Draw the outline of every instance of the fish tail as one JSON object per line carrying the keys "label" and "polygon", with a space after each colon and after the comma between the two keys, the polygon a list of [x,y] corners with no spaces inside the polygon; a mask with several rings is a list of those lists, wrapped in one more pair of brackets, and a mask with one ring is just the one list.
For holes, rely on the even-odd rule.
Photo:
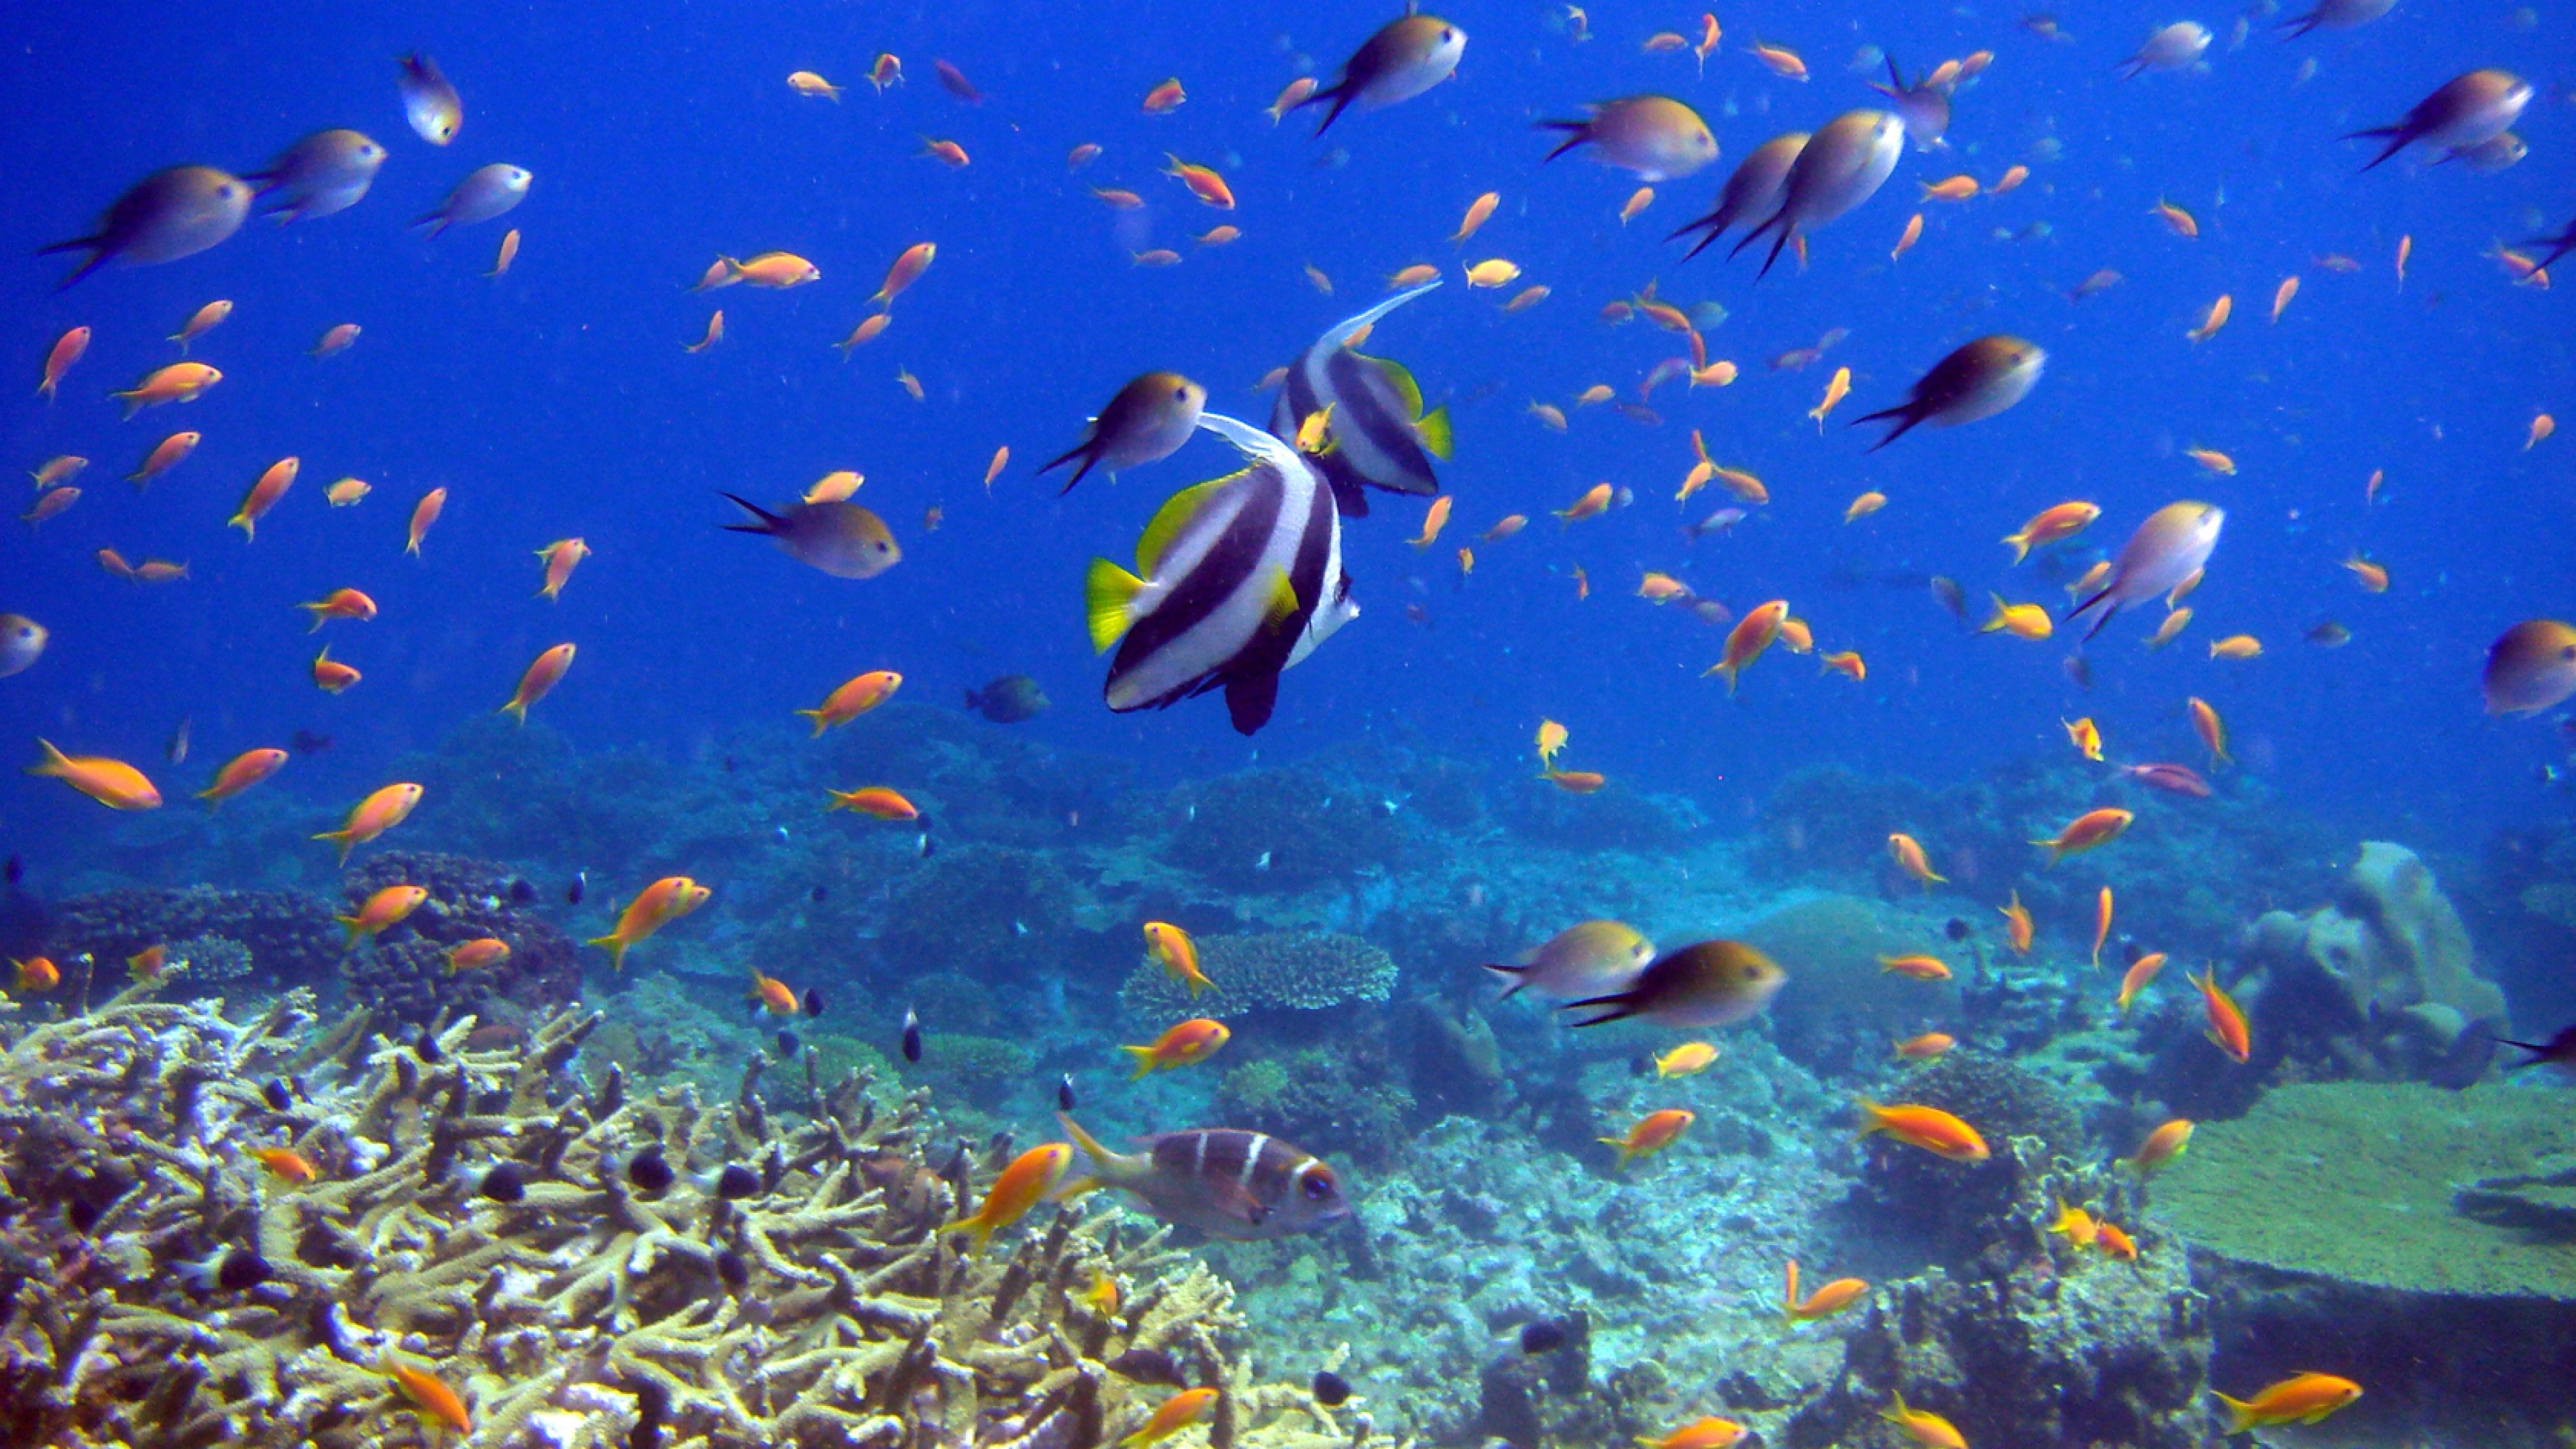
{"label": "fish tail", "polygon": [[967,1256],[980,1256],[988,1243],[993,1229],[981,1210],[943,1225],[940,1231],[943,1236],[949,1233],[962,1231],[972,1233],[974,1240]]}
{"label": "fish tail", "polygon": [[2239,1433],[2253,1426],[2255,1416],[2249,1403],[2212,1390],[2214,1396],[2230,1411],[2230,1426],[2223,1432],[2229,1436]]}
{"label": "fish tail", "polygon": [[1086,613],[1090,637],[1096,653],[1104,652],[1124,635],[1133,622],[1132,606],[1145,587],[1145,581],[1104,558],[1094,558],[1086,578]]}
{"label": "fish tail", "polygon": [[1060,1200],[1078,1196],[1111,1185],[1111,1177],[1118,1155],[1102,1144],[1067,1113],[1059,1112],[1056,1118],[1087,1161],[1088,1170],[1083,1177],[1060,1189],[1057,1195]]}
{"label": "fish tail", "polygon": [[1567,138],[1544,158],[1543,162],[1551,162],[1583,143],[1588,137],[1591,125],[1588,121],[1542,120],[1534,124],[1537,129],[1562,131],[1570,133]]}
{"label": "fish tail", "polygon": [[[814,722],[812,734],[815,738],[821,736],[828,727],[821,709],[808,709],[795,711],[800,716],[810,718]],[[832,808],[842,808],[839,804],[835,804]]]}
{"label": "fish tail", "polygon": [[353,949],[356,942],[363,931],[363,924],[359,918],[352,916],[335,916],[334,920],[345,930],[344,950]]}
{"label": "fish tail", "polygon": [[2016,533],[2005,537],[2000,541],[2014,549],[2015,555],[2013,563],[2017,565],[2026,559],[2030,548],[2028,535]]}
{"label": "fish tail", "polygon": [[1135,1057],[1135,1069],[1130,1080],[1140,1080],[1150,1074],[1155,1068],[1155,1050],[1149,1046],[1132,1046],[1121,1046],[1119,1050]]}
{"label": "fish tail", "polygon": [[590,939],[587,944],[600,947],[607,950],[611,956],[613,968],[622,972],[623,958],[630,944],[619,935],[613,933],[606,936]]}
{"label": "fish tail", "polygon": [[240,527],[245,533],[247,541],[255,541],[255,520],[245,512],[238,512],[227,521],[227,527]]}
{"label": "fish tail", "polygon": [[514,698],[495,712],[511,714],[519,726],[524,727],[527,721],[527,706],[524,701]]}
{"label": "fish tail", "polygon": [[37,742],[45,757],[36,765],[27,767],[25,772],[32,775],[59,777],[66,773],[70,762],[59,749],[46,740],[40,738]]}
{"label": "fish tail", "polygon": [[1520,975],[1528,970],[1527,966],[1487,963],[1480,968],[1493,973],[1509,984],[1505,992],[1497,1000],[1507,1000],[1524,989],[1527,983],[1519,979]]}
{"label": "fish tail", "polygon": [[1885,1109],[1879,1104],[1865,1097],[1856,1098],[1856,1105],[1863,1122],[1858,1137],[1863,1138],[1885,1130],[1887,1125],[1884,1119]]}

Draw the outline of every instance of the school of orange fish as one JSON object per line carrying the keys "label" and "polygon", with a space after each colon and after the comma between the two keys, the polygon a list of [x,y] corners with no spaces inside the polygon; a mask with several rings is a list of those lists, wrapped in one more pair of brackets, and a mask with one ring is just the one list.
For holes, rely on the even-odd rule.
{"label": "school of orange fish", "polygon": [[[1890,60],[1883,109],[1859,108],[1753,148],[1731,172],[1710,212],[1673,232],[1697,252],[1740,227],[1735,250],[1764,249],[1763,272],[1875,197],[1908,150],[1939,148],[1955,100],[1999,63],[1984,49],[1907,80]],[[330,129],[298,141],[267,170],[238,177],[204,166],[173,167],[136,184],[107,211],[95,233],[47,250],[88,252],[66,286],[104,265],[166,264],[227,240],[256,205],[291,223],[331,215],[360,201],[387,153],[361,132]],[[1760,1012],[1788,974],[1741,942],[1709,941],[1663,953],[1618,922],[1582,922],[1495,974],[1562,1006],[1689,1029],[1732,1025]],[[956,1229],[981,1245],[1041,1202],[1103,1185],[1127,1189],[1153,1209],[1241,1237],[1286,1231],[1254,1186],[1302,1189],[1321,1206],[1296,1222],[1329,1221],[1339,1200],[1328,1169],[1292,1149],[1271,1181],[1256,1171],[1263,1142],[1248,1144],[1230,1196],[1094,1144],[1066,1119],[1081,1146],[1048,1142],[1015,1160]],[[2186,499],[2157,510],[2070,588],[2062,610],[1994,594],[1977,632],[2039,642],[2082,622],[2090,639],[2127,608],[2164,608],[2147,647],[2165,647],[2193,621],[2185,603],[2217,551],[2224,511]],[[1341,514],[1365,513],[1360,486],[1434,495],[1411,545],[1427,551],[1448,524],[1454,496],[1367,463],[1371,400],[1405,438],[1445,460],[1448,424],[1393,367],[1403,402],[1364,389],[1303,402],[1284,367],[1262,382],[1286,390],[1274,430],[1297,454],[1270,467],[1330,474]],[[1541,121],[1561,141],[1544,159],[1579,151],[1642,182],[1617,213],[1623,226],[1719,156],[1713,131],[1688,103],[1653,93],[1604,100],[1579,119]],[[1319,106],[1318,136],[1346,112],[1404,103],[1454,79],[1469,37],[1450,21],[1410,12],[1365,39],[1330,84],[1300,77],[1263,111],[1271,125]],[[2392,124],[2356,134],[2383,145],[2365,171],[2410,148],[2481,171],[2512,165],[2528,150],[2512,130],[2534,88],[2492,68],[2454,78]],[[2042,381],[2047,355],[2029,341],[2001,334],[1974,340],[1928,367],[1903,401],[1857,420],[1891,422],[1880,448],[1922,423],[1959,427],[2010,411]],[[836,471],[777,514],[740,499],[747,531],[837,578],[871,578],[902,557],[884,520],[853,502],[861,475]],[[1077,446],[1048,464],[1120,470],[1167,458],[1199,428],[1207,389],[1174,374],[1146,373],[1103,408]],[[1700,322],[1647,285],[1599,314],[1610,326],[1642,321],[1688,349],[1650,370],[1630,402],[1602,383],[1571,399],[1572,410],[1607,405],[1648,424],[1657,387],[1726,388],[1740,369],[1711,353]],[[2534,618],[2509,628],[2488,651],[2482,685],[2490,712],[2536,714],[2576,695],[2576,625]],[[1781,599],[1736,614],[1668,573],[1646,571],[1635,594],[1731,628],[1709,673],[1734,693],[1771,646],[1816,653],[1816,632]],[[182,356],[113,395],[127,416],[201,397],[226,375],[185,355],[235,308],[217,299],[170,334]],[[161,792],[136,766],[39,742],[32,767],[116,811],[158,808]],[[1964,1164],[1989,1156],[1976,1127],[1936,1108],[1860,1101],[1862,1130]],[[2324,1418],[2361,1394],[2351,1380],[2308,1372],[2227,1404],[2229,1431]],[[677,875],[638,890],[598,944],[621,970],[629,951],[708,901],[711,888]],[[421,223],[433,234],[506,216],[530,193],[529,172],[500,163],[476,169]],[[465,124],[462,98],[431,58],[411,55],[398,78],[408,123],[422,142],[446,147]],[[1717,461],[1696,427],[1677,502],[1715,483],[1740,503],[1689,529],[1690,537],[1730,528],[1771,496],[1760,477]],[[1988,181],[1963,173],[1920,184],[1887,257],[1894,264],[1921,240],[1931,209],[2014,191],[2032,172],[2015,164]],[[806,257],[774,251],[710,262],[690,290],[805,287],[823,276]],[[901,251],[839,348],[846,357],[885,334],[897,300],[933,268],[938,247],[926,240]],[[348,854],[400,825],[422,801],[420,785],[397,781],[366,796],[323,839]],[[1228,1043],[1228,1027],[1196,1018],[1126,1051],[1138,1077],[1205,1061]],[[2095,503],[2071,499],[2040,509],[2002,540],[2016,564],[2083,534],[2104,516]],[[2198,69],[2215,37],[2184,21],[2158,30],[2119,69],[2124,78]],[[903,677],[883,668],[852,677],[803,714],[817,737],[892,699]],[[2049,862],[2115,843],[2137,816],[2106,806],[2033,843]],[[2122,1227],[2061,1201],[2047,1230],[2077,1248],[2131,1260],[2139,1247]],[[2215,1050],[2241,1064],[2252,1054],[2248,1022],[2211,971],[2195,977]],[[260,472],[227,522],[250,543],[299,478],[291,455]],[[1866,1298],[1868,1284],[1845,1277],[1804,1294],[1792,1260],[1780,1308],[1792,1322],[1825,1319]],[[577,647],[566,641],[538,654],[500,709],[521,722],[568,675]],[[213,808],[276,775],[290,752],[258,747],[231,758],[197,794]],[[36,468],[32,528],[78,503],[86,458],[66,452]],[[2325,0],[2280,25],[2285,38],[2370,26],[2393,0]],[[2562,234],[2492,253],[2518,285],[2540,288],[2576,242],[2574,222]],[[1644,53],[1687,55],[1703,73],[1727,45],[1715,14],[1641,39]],[[351,948],[409,916],[427,893],[395,885],[339,919]],[[468,1430],[468,1407],[432,1375],[396,1364],[395,1388],[423,1416]],[[1678,1108],[1653,1112],[1607,1143],[1621,1166],[1672,1144],[1694,1119]],[[1151,921],[1145,947],[1193,997],[1211,987],[1186,931]],[[825,808],[928,828],[920,810],[895,787],[832,790]],[[1210,1417],[1216,1391],[1186,1389],[1122,1443],[1150,1446]],[[1549,719],[1536,735],[1539,778],[1576,796],[1602,789],[1602,774],[1558,767],[1571,732]],[[1221,172],[1166,152],[1162,172],[1207,208],[1235,214],[1238,198]],[[0,678],[35,667],[50,636],[33,618],[0,614]],[[2128,780],[2183,799],[2212,794],[2202,770],[2176,761],[2113,765]],[[1929,1449],[1965,1449],[1954,1425],[1898,1398],[1883,1417]],[[379,616],[366,592],[346,586],[305,604],[312,632]],[[86,326],[65,331],[42,359],[38,392],[50,402],[93,340]],[[557,599],[590,549],[576,536],[539,546],[541,598]],[[149,448],[128,478],[142,489],[184,463],[202,435],[177,430]],[[140,585],[185,581],[187,564],[97,550],[101,568]],[[2192,696],[2183,709],[2213,771],[2229,763],[2227,728],[2213,705]],[[2193,1124],[2174,1120],[2155,1130],[2126,1162],[2144,1176],[2183,1153]],[[1742,1427],[1706,1417],[1649,1442],[1657,1449],[1727,1449]],[[1893,864],[1927,891],[1946,882],[1921,841],[1888,835]],[[816,1009],[815,997],[755,971],[751,1000],[779,1017]],[[1694,1039],[1655,1057],[1658,1079],[1686,1078],[1712,1066],[1718,1049]],[[1811,79],[1795,50],[1757,40],[1734,48],[1780,80]],[[440,487],[412,503],[403,552],[419,556],[449,497]],[[1515,287],[1522,267],[1498,255],[1461,266],[1471,292]],[[1563,529],[1630,501],[1605,481],[1554,514]],[[312,685],[338,694],[364,678],[325,644],[310,663]],[[2015,889],[1999,911],[2012,952],[2030,954],[2036,925]],[[486,970],[508,957],[506,943],[479,939],[449,951],[450,971]],[[2130,963],[2116,991],[2124,1015],[2166,963],[2153,952]],[[1949,965],[1929,954],[1882,958],[1887,973],[1915,981],[1949,980]],[[60,968],[39,958],[16,963],[15,990],[39,996],[60,984]],[[1463,249],[1503,201],[1491,190],[1471,201],[1448,243]],[[2062,721],[2072,751],[2110,766],[2096,720]],[[1178,76],[1144,90],[1138,111],[1161,116],[1191,99]],[[2219,295],[2185,336],[2210,344],[2233,317],[2233,296]],[[1821,432],[1854,383],[1842,366],[1807,413]],[[2340,563],[2363,592],[2389,590],[2388,568],[2357,552]],[[798,68],[784,82],[798,96],[840,104],[845,87]],[[1930,1062],[1955,1044],[1936,1030],[1894,1044],[1900,1060]],[[1594,41],[1591,16],[1568,4],[1549,26],[1566,45]],[[259,1155],[280,1182],[311,1181],[314,1166],[282,1147]],[[958,140],[924,136],[919,155],[951,169],[976,164]],[[2208,644],[2219,664],[2260,657],[2262,641],[2239,632]],[[2200,236],[2192,212],[2160,199],[2152,215],[2175,239]],[[902,60],[884,52],[864,74],[879,97],[906,80]],[[2112,931],[2115,894],[2103,886],[2091,926],[2093,967]],[[361,326],[344,322],[317,338],[311,356],[328,359],[358,342]],[[984,100],[957,65],[935,61],[938,83],[960,103]],[[1385,279],[1407,295],[1437,284],[1441,269],[1415,263]],[[359,507],[372,486],[348,477],[325,490],[327,507]],[[1817,652],[1824,673],[1867,679],[1859,652]],[[1789,370],[1820,363],[1840,329],[1772,364]],[[1088,194],[1113,211],[1144,206],[1136,191],[1092,184]],[[521,256],[521,231],[500,238],[489,276],[503,277]],[[2211,475],[2236,472],[2228,454],[2195,445],[2185,455]],[[2276,325],[2301,290],[2297,274],[2280,278],[2268,306]],[[1569,428],[1568,409],[1534,399],[1526,415],[1553,431]],[[1516,314],[1545,303],[1551,288],[1529,283],[1499,305]],[[1501,546],[1530,521],[1515,512],[1482,531],[1480,543]],[[1198,248],[1223,248],[1243,234],[1231,220],[1191,238]],[[1874,489],[1844,510],[1847,526],[1890,506]],[[1964,588],[1936,577],[1933,593],[1966,623]],[[712,309],[692,354],[725,340],[725,313]],[[1131,253],[1137,267],[1174,267],[1184,257],[1162,247]],[[2551,438],[2555,420],[2538,412],[2520,443],[2526,452]],[[1087,140],[1066,152],[1066,172],[1081,173],[1103,150]],[[1356,351],[1381,308],[1324,349]],[[2121,281],[2104,268],[2069,294],[2077,302]],[[163,969],[158,946],[126,963],[139,981]],[[2063,41],[2054,18],[2029,16],[2026,33]],[[1149,580],[1126,576],[1122,608],[1149,594]],[[982,479],[988,491],[1011,462],[1000,447]],[[2404,237],[2392,258],[2402,288],[2413,242]],[[2321,269],[2352,274],[2364,264],[2328,254]],[[2348,635],[2328,624],[2308,640],[2330,648]],[[906,1019],[905,1054],[918,1060],[918,1022]]]}

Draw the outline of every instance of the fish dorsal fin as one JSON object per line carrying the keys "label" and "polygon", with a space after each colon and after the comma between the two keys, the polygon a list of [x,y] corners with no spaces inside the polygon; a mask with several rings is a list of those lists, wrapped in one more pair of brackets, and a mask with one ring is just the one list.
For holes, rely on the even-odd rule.
{"label": "fish dorsal fin", "polygon": [[1452,461],[1454,449],[1454,438],[1450,416],[1445,405],[1419,418],[1415,426],[1417,437],[1424,449],[1441,462]]}
{"label": "fish dorsal fin", "polygon": [[1133,623],[1132,605],[1146,586],[1144,581],[1106,559],[1094,558],[1086,578],[1086,616],[1090,638],[1096,653],[1104,652],[1122,637]]}
{"label": "fish dorsal fin", "polygon": [[1156,577],[1174,540],[1207,503],[1217,489],[1243,475],[1239,472],[1186,488],[1170,497],[1151,519],[1138,542],[1136,556],[1138,573],[1145,578]]}
{"label": "fish dorsal fin", "polygon": [[1404,415],[1407,420],[1419,419],[1423,411],[1423,398],[1417,382],[1402,364],[1391,359],[1363,357],[1363,360],[1377,367],[1396,391],[1404,406]]}

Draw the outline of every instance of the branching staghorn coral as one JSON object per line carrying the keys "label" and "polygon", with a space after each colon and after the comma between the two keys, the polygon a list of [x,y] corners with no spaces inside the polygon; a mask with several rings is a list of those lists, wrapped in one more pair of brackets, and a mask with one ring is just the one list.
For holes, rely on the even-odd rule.
{"label": "branching staghorn coral", "polygon": [[[60,1022],[0,1017],[0,1443],[52,1446],[470,1446],[974,1446],[978,1449],[1092,1449],[1140,1425],[1179,1379],[1225,1391],[1207,1436],[1217,1449],[1370,1449],[1368,1421],[1340,1422],[1297,1386],[1255,1382],[1229,1287],[1157,1231],[1131,1241],[1116,1213],[1046,1208],[974,1259],[938,1229],[1008,1151],[932,1168],[926,1093],[883,1104],[862,1074],[830,1087],[807,1076],[809,1116],[773,1120],[748,1078],[735,1102],[710,1105],[689,1089],[638,1095],[613,1067],[590,1085],[571,1069],[599,1016],[567,1009],[504,1049],[466,1050],[473,1019],[394,1041],[356,1012],[317,1034],[311,997],[297,992],[245,1024],[211,1006],[126,999]],[[468,1433],[415,1415],[388,1372],[396,1362],[435,1376],[471,1409]],[[287,1184],[250,1154],[289,1146],[318,1172],[309,1184]],[[1103,1313],[1084,1292],[1104,1277],[1121,1286],[1123,1303]],[[634,1164],[657,1153],[679,1173],[667,1182]]]}

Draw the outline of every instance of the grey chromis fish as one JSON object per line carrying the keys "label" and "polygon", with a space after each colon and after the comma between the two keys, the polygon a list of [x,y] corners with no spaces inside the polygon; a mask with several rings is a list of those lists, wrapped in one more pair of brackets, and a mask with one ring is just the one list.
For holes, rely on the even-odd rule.
{"label": "grey chromis fish", "polygon": [[1627,989],[1655,955],[1654,945],[1629,925],[1612,920],[1590,920],[1569,927],[1521,956],[1517,964],[1489,964],[1482,968],[1511,983],[1501,1000],[1525,990],[1556,1001],[1570,1001]]}
{"label": "grey chromis fish", "polygon": [[1377,30],[1345,63],[1335,84],[1315,91],[1295,106],[1322,105],[1330,107],[1315,131],[1319,137],[1350,106],[1356,103],[1364,110],[1377,109],[1419,96],[1453,75],[1467,43],[1466,33],[1451,23],[1429,15],[1409,13]]}
{"label": "grey chromis fish", "polygon": [[2086,635],[2088,640],[2099,633],[2121,609],[2165,595],[2206,567],[2225,520],[2224,510],[2207,503],[2189,500],[2172,503],[2150,515],[2121,547],[2098,590],[2075,607],[2063,621],[2071,625],[2098,608],[2100,615]]}
{"label": "grey chromis fish", "polygon": [[43,626],[24,616],[15,614],[0,614],[0,679],[23,672],[34,664],[43,653],[50,635]]}
{"label": "grey chromis fish", "polygon": [[2343,139],[2385,139],[2385,147],[2363,170],[2375,169],[2413,142],[2460,152],[2473,149],[2508,131],[2534,97],[2534,87],[2522,78],[2499,69],[2483,69],[2462,74],[2436,89],[2395,124],[2348,133]]}
{"label": "grey chromis fish", "polygon": [[342,128],[318,131],[294,143],[263,171],[247,173],[243,179],[260,183],[255,197],[283,224],[330,215],[350,208],[367,194],[387,154],[381,145],[358,131]]}
{"label": "grey chromis fish", "polygon": [[85,250],[91,254],[60,285],[67,288],[110,261],[130,266],[169,262],[204,251],[231,237],[247,218],[253,191],[246,181],[215,168],[191,165],[168,168],[144,178],[112,203],[92,234],[41,247],[39,255]]}
{"label": "grey chromis fish", "polygon": [[1623,990],[1565,1003],[1568,1009],[1602,1008],[1600,1013],[1573,1025],[1593,1026],[1634,1016],[1675,1027],[1717,1027],[1741,1022],[1763,1011],[1784,982],[1787,974],[1761,951],[1738,941],[1716,940],[1681,948],[1652,962]]}
{"label": "grey chromis fish", "polygon": [[1151,372],[1132,379],[1118,391],[1091,422],[1081,442],[1038,469],[1041,474],[1078,458],[1079,464],[1061,492],[1068,492],[1096,466],[1112,473],[1164,458],[1177,451],[1196,429],[1207,398],[1204,386],[1173,372]]}
{"label": "grey chromis fish", "polygon": [[531,172],[508,163],[492,163],[469,174],[438,207],[416,218],[413,225],[430,225],[432,238],[451,227],[494,219],[516,208],[524,199],[532,181]]}
{"label": "grey chromis fish", "polygon": [[1898,421],[1869,451],[1886,446],[1924,421],[1945,427],[1991,418],[2024,400],[2044,372],[2047,353],[2024,339],[1998,334],[1973,340],[1947,355],[1914,384],[1905,403],[1856,418],[1853,425],[1891,417]]}
{"label": "grey chromis fish", "polygon": [[446,146],[462,127],[462,105],[460,96],[431,57],[424,53],[414,52],[399,58],[402,73],[398,81],[407,121],[418,136],[433,145]]}
{"label": "grey chromis fish", "polygon": [[1249,736],[1268,722],[1275,706],[1279,676],[1357,613],[1342,566],[1339,515],[1324,483],[1291,446],[1236,419],[1206,413],[1199,422],[1253,459],[1251,467],[1176,493],[1157,511],[1137,544],[1135,574],[1096,557],[1086,577],[1085,607],[1095,651],[1118,647],[1103,692],[1113,713],[1160,708],[1221,686],[1235,730]]}
{"label": "grey chromis fish", "polygon": [[1887,112],[1860,108],[1843,114],[1815,132],[1799,152],[1783,182],[1779,209],[1741,238],[1729,255],[1741,252],[1768,233],[1777,231],[1761,271],[1765,276],[1782,251],[1801,235],[1841,216],[1867,201],[1887,180],[1903,153],[1905,123]]}
{"label": "grey chromis fish", "polygon": [[1890,85],[1871,84],[1871,88],[1886,96],[1918,150],[1929,150],[1941,145],[1951,118],[1951,104],[1948,92],[1920,77],[1910,85],[1906,82],[1894,57],[1888,55],[1886,62]]}
{"label": "grey chromis fish", "polygon": [[1139,1139],[1140,1153],[1122,1154],[1103,1146],[1066,1113],[1057,1118],[1082,1152],[1085,1180],[1068,1186],[1067,1193],[1103,1186],[1128,1192],[1162,1219],[1235,1241],[1271,1240],[1317,1229],[1350,1214],[1351,1205],[1334,1170],[1320,1159],[1266,1133],[1220,1127],[1163,1133]]}
{"label": "grey chromis fish", "polygon": [[969,689],[964,692],[964,708],[1000,725],[1026,721],[1047,710],[1051,703],[1037,682],[1029,676],[1014,674],[999,677],[986,684],[981,690]]}
{"label": "grey chromis fish", "polygon": [[1691,107],[1670,97],[1649,94],[1619,99],[1588,107],[1590,114],[1585,120],[1541,120],[1538,127],[1570,133],[1545,159],[1551,161],[1586,143],[1593,146],[1595,160],[1628,170],[1651,183],[1692,175],[1718,159],[1718,145],[1703,118]]}
{"label": "grey chromis fish", "polygon": [[1730,175],[1711,211],[1671,233],[1666,240],[1676,240],[1695,231],[1704,233],[1683,259],[1694,257],[1734,225],[1752,226],[1778,212],[1790,170],[1811,137],[1804,131],[1777,135],[1746,155]]}
{"label": "grey chromis fish", "polygon": [[845,501],[789,504],[783,512],[773,513],[727,492],[728,499],[754,516],[755,522],[722,525],[727,530],[768,536],[785,554],[834,577],[856,579],[873,578],[901,560],[901,550],[884,521],[867,508]]}
{"label": "grey chromis fish", "polygon": [[1327,480],[1341,515],[1362,518],[1369,512],[1366,487],[1428,497],[1440,489],[1431,461],[1451,456],[1452,431],[1446,407],[1425,413],[1420,387],[1402,364],[1353,352],[1350,344],[1395,309],[1443,284],[1438,278],[1393,296],[1325,331],[1288,370],[1269,425],[1274,436],[1293,441],[1310,418],[1329,407],[1328,444],[1320,453],[1306,454],[1308,464]]}

